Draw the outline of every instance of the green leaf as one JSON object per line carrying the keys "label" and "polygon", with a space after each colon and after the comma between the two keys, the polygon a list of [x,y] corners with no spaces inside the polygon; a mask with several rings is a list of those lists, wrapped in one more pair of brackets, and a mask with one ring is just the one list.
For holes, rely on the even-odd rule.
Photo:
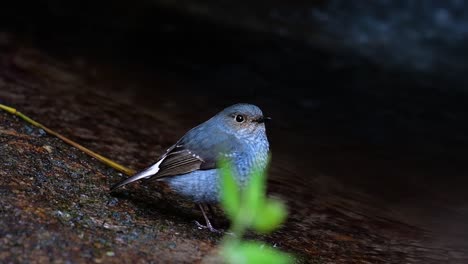
{"label": "green leaf", "polygon": [[269,246],[266,246],[256,242],[242,242],[244,243],[233,245],[235,244],[224,247],[223,255],[227,263],[244,264],[256,263],[281,264],[292,263],[295,259],[290,255],[277,250]]}
{"label": "green leaf", "polygon": [[247,185],[243,194],[245,199],[244,201],[246,210],[253,216],[258,211],[262,208],[265,201],[265,194],[266,190],[265,189],[266,183],[265,174],[263,170],[257,168],[252,171],[250,180]]}
{"label": "green leaf", "polygon": [[284,205],[281,201],[269,199],[264,204],[256,213],[255,217],[254,217],[252,225],[255,230],[262,233],[267,233],[271,232],[275,229],[285,220],[287,215],[287,211]]}
{"label": "green leaf", "polygon": [[230,163],[224,159],[220,159],[221,187],[221,203],[223,208],[228,216],[232,220],[236,219],[240,208],[240,196],[239,187],[233,176],[233,170]]}
{"label": "green leaf", "polygon": [[[266,198],[266,168],[263,169],[259,167],[254,167],[254,169],[252,170],[250,179],[244,191],[243,196],[246,208],[250,213],[254,216],[258,210],[260,210],[264,205]],[[268,165],[270,160],[270,156],[268,156],[267,163]]]}

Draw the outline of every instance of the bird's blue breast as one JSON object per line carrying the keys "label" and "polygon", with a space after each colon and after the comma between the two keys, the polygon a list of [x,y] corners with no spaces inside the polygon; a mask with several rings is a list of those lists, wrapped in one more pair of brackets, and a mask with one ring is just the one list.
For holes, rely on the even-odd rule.
{"label": "bird's blue breast", "polygon": [[187,174],[170,177],[164,179],[174,191],[183,196],[197,203],[216,203],[219,201],[220,193],[219,175],[217,169],[213,169],[209,170],[199,170],[188,173]]}

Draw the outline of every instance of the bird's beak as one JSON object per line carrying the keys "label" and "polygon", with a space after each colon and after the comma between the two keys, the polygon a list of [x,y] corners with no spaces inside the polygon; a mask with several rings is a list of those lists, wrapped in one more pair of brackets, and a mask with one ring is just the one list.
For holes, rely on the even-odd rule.
{"label": "bird's beak", "polygon": [[271,120],[271,117],[265,117],[263,116],[259,118],[253,121],[260,123],[263,123]]}

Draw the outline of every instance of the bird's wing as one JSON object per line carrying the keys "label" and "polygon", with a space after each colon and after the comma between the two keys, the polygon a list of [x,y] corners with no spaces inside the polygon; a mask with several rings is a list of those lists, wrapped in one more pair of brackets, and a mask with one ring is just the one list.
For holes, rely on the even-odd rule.
{"label": "bird's wing", "polygon": [[237,138],[231,135],[223,133],[215,133],[218,137],[211,137],[206,135],[202,136],[197,136],[197,134],[206,133],[201,129],[193,129],[167,151],[156,163],[131,177],[120,182],[111,187],[111,190],[141,179],[159,179],[165,177],[174,176],[188,173],[197,170],[206,170],[216,168],[217,160],[222,153],[236,153],[241,145]]}
{"label": "bird's wing", "polygon": [[202,129],[193,129],[188,136],[184,136],[165,156],[161,163],[158,165],[159,171],[152,177],[156,179],[184,174],[197,170],[206,170],[216,168],[219,156],[225,153],[231,153],[239,152],[242,145],[236,137],[230,134],[213,132],[214,128],[210,131],[209,135],[205,135],[206,131]]}
{"label": "bird's wing", "polygon": [[205,163],[205,159],[209,159],[208,155],[203,158],[193,150],[192,150],[183,144],[177,144],[174,149],[167,154],[159,165],[159,171],[153,176],[156,178],[160,178],[174,175],[178,175],[188,173],[197,170],[201,169],[201,164]]}

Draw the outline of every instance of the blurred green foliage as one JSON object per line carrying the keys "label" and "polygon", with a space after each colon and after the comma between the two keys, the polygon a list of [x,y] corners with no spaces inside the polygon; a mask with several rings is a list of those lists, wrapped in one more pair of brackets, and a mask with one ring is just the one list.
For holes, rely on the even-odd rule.
{"label": "blurred green foliage", "polygon": [[287,213],[285,206],[281,201],[271,199],[266,196],[266,171],[259,169],[253,170],[248,185],[241,189],[234,176],[235,171],[227,160],[220,160],[221,174],[221,204],[227,215],[231,221],[231,227],[230,232],[234,235],[227,235],[224,240],[222,251],[223,258],[228,263],[276,263],[280,264],[293,262],[294,258],[290,255],[276,249],[254,241],[246,241],[241,238],[248,229],[261,233],[268,233],[279,227],[280,224],[286,219]]}

